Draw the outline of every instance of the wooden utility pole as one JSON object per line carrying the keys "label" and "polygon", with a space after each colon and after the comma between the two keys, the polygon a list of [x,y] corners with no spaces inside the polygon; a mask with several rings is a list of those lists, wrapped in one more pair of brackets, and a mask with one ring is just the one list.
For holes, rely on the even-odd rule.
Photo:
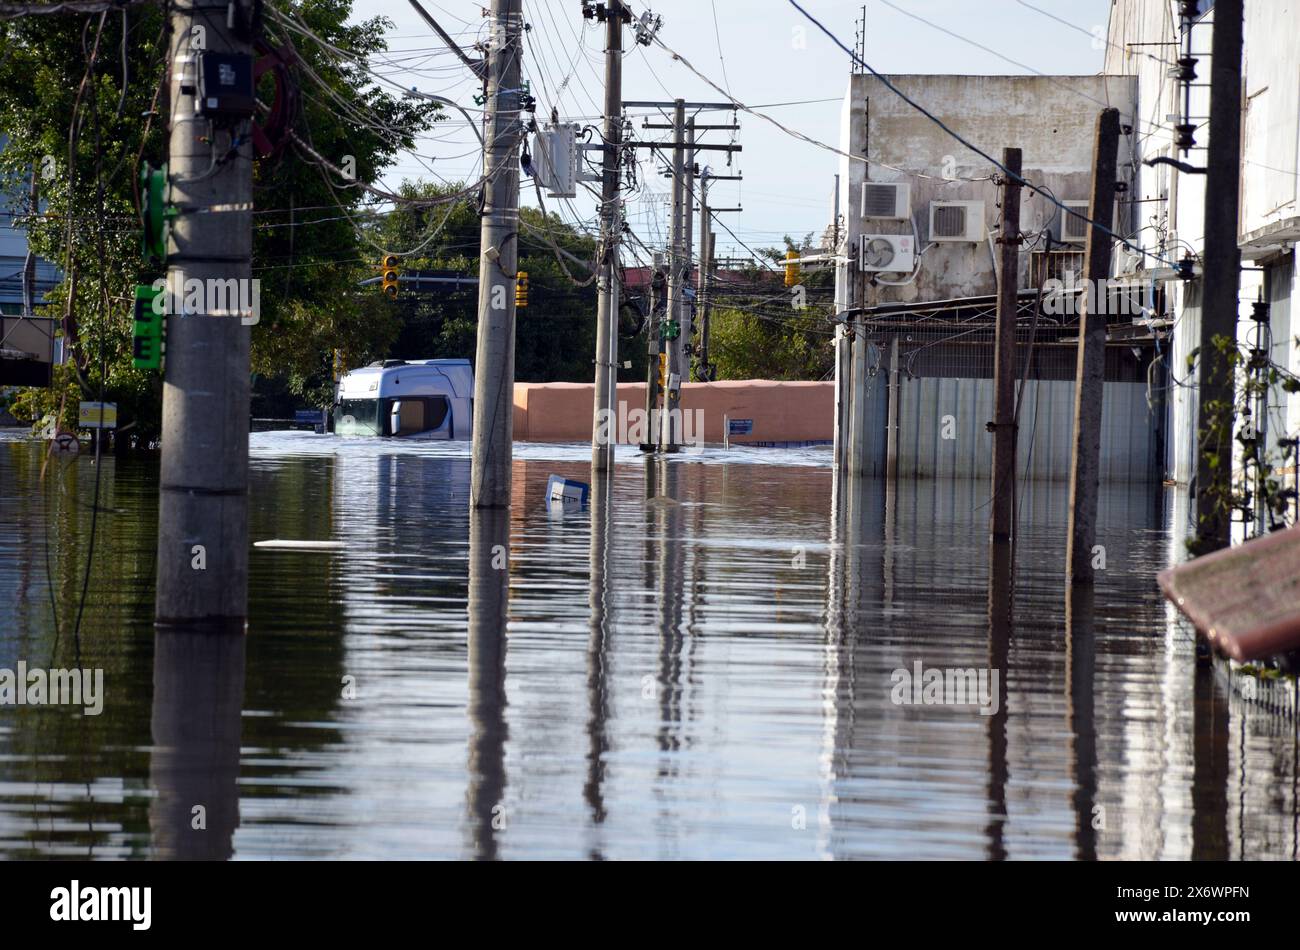
{"label": "wooden utility pole", "polygon": [[684,292],[688,281],[690,262],[686,250],[686,207],[691,199],[686,188],[686,174],[687,158],[685,144],[686,128],[685,101],[679,98],[674,104],[672,203],[669,250],[669,321],[676,325],[677,337],[665,343],[667,358],[667,376],[663,402],[660,449],[669,452],[677,451],[680,444],[678,426],[674,424],[673,409],[679,409],[681,369],[685,331],[683,320],[686,300]]}
{"label": "wooden utility pole", "polygon": [[517,278],[519,166],[516,153],[522,132],[520,66],[521,58],[522,0],[491,0],[488,68],[485,110],[484,191],[481,231],[477,348],[476,352],[470,504],[472,508],[509,508],[511,488],[515,318],[515,294]]}
{"label": "wooden utility pole", "polygon": [[1197,555],[1228,546],[1231,542],[1232,480],[1234,459],[1233,432],[1235,413],[1234,370],[1230,358],[1235,350],[1240,270],[1238,235],[1243,0],[1221,0],[1214,6],[1210,93],[1210,114],[1204,219],[1203,288],[1198,363],[1198,455],[1196,481],[1197,526],[1194,547]]}
{"label": "wooden utility pole", "polygon": [[1118,141],[1120,132],[1118,109],[1102,110],[1096,124],[1094,154],[1095,165],[1089,209],[1090,225],[1085,249],[1085,292],[1079,297],[1080,310],[1068,524],[1067,576],[1071,584],[1090,584],[1093,580],[1093,548],[1095,543],[1100,473],[1100,447],[1105,365],[1106,326]]}
{"label": "wooden utility pole", "polygon": [[[163,393],[155,619],[160,623],[197,624],[243,630],[247,607],[248,537],[249,346],[251,322],[240,313],[242,292],[220,312],[187,312],[185,283],[194,280],[228,289],[232,280],[252,298],[251,271],[252,221],[252,146],[247,137],[237,146],[237,129],[211,122],[197,111],[199,55],[252,55],[252,35],[237,33],[226,16],[189,4],[171,7],[170,26],[169,200],[180,212],[172,222],[167,247],[167,345]],[[194,27],[206,31],[202,50],[193,46]],[[232,160],[214,164],[213,155],[236,149]]]}
{"label": "wooden utility pole", "polygon": [[1006,171],[1001,188],[1001,226],[997,242],[1000,248],[995,346],[992,493],[990,536],[994,543],[1010,542],[1014,529],[1015,507],[1015,474],[1017,451],[1017,433],[1015,417],[1016,340],[1018,301],[1022,153],[1019,148],[1004,148],[1003,163]]}
{"label": "wooden utility pole", "polygon": [[604,114],[600,260],[598,266],[598,303],[592,446],[592,465],[595,472],[608,471],[612,466],[617,435],[615,429],[617,388],[619,287],[618,269],[621,220],[619,204],[622,119],[621,81],[622,65],[622,32],[624,20],[631,16],[620,0],[609,0],[603,12],[606,30],[605,94]]}

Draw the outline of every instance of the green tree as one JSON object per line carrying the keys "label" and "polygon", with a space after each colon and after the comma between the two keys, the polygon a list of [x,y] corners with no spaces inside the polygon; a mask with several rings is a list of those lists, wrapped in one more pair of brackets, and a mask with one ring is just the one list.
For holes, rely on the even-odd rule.
{"label": "green tree", "polygon": [[[132,286],[162,275],[141,260],[137,174],[142,158],[160,164],[166,157],[165,90],[169,29],[161,5],[143,4],[106,14],[30,16],[0,22],[0,127],[9,137],[0,159],[8,194],[36,168],[41,191],[42,214],[22,207],[32,249],[60,266],[64,280],[47,296],[47,313],[61,319],[73,371],[57,374],[55,389],[25,392],[12,410],[33,419],[62,403],[73,414],[78,399],[103,391],[142,442],[157,437],[161,405],[161,379],[131,367]],[[333,350],[383,355],[398,332],[391,315],[355,289],[367,256],[351,219],[367,207],[366,194],[295,145],[275,160],[258,161],[255,172],[254,277],[263,280],[260,323],[252,330],[252,368],[298,396],[318,394],[329,377]],[[372,183],[437,115],[439,108],[426,101],[391,95],[373,83],[363,58],[386,48],[384,34],[393,24],[378,16],[351,25],[352,0],[282,0],[267,6],[265,35],[272,44],[292,42],[302,62],[293,73],[302,96],[291,127],[315,152],[336,166],[354,162],[356,183]]]}
{"label": "green tree", "polygon": [[[518,270],[528,274],[528,305],[516,311],[516,379],[522,382],[591,382],[594,376],[597,291],[589,270],[595,255],[595,239],[558,217],[528,206],[521,209]],[[389,214],[375,216],[368,224],[376,269],[383,250],[403,255],[401,267],[405,272],[438,271],[477,279],[479,264],[480,223],[476,202],[466,198],[449,205],[408,204]],[[478,292],[476,283],[457,288],[439,284],[418,290],[408,281],[395,301],[387,302],[401,327],[388,355],[397,358],[475,357]],[[620,361],[632,361],[632,368],[619,370],[621,380],[644,379],[646,355],[645,339],[634,340],[641,320],[629,307],[624,310],[621,326]],[[440,199],[463,191],[466,186],[407,181],[399,191],[412,202]],[[349,356],[349,366],[362,362]]]}
{"label": "green tree", "polygon": [[[783,273],[755,265],[719,277],[713,296],[716,305],[711,317],[710,358],[717,366],[718,379],[820,380],[833,373],[833,268],[803,269],[798,286],[784,287]],[[760,259],[784,266],[786,250],[802,250],[788,235],[783,249],[759,248]],[[805,249],[811,241],[811,235],[805,238]]]}

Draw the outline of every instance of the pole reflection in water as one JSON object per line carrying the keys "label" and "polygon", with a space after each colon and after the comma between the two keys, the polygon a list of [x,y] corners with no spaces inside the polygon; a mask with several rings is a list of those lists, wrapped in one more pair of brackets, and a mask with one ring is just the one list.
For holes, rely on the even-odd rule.
{"label": "pole reflection in water", "polygon": [[[680,456],[642,471],[624,462],[610,484],[593,483],[591,509],[559,519],[542,504],[549,473],[585,479],[590,454],[535,447],[517,466],[508,538],[505,513],[480,512],[472,529],[465,495],[470,463],[443,445],[270,436],[250,467],[253,537],[338,538],[347,546],[335,555],[253,552],[247,640],[164,637],[151,623],[157,466],[119,463],[102,502],[82,643],[85,666],[106,669],[104,715],[85,718],[33,707],[0,715],[0,857],[429,858],[724,858],[1165,859],[1292,856],[1297,832],[1295,725],[1235,696],[1212,668],[1197,669],[1190,631],[1170,618],[1150,579],[1182,552],[1175,543],[1189,510],[1175,493],[1153,511],[1150,486],[1104,486],[1098,537],[1110,564],[1095,586],[1095,618],[1063,596],[1064,485],[1026,482],[1016,542],[1014,615],[990,591],[986,480],[838,478],[812,453],[753,452],[723,463]],[[15,526],[0,560],[0,667],[54,653],[49,584],[60,610],[77,608],[91,508],[86,463],[67,462],[63,495],[41,495],[41,446],[0,441],[1,504]],[[996,670],[990,713],[893,695],[895,673]],[[68,516],[45,551],[38,523],[48,501],[50,517]],[[339,695],[343,675],[361,684],[360,702]],[[504,682],[507,617],[511,682]]]}
{"label": "pole reflection in water", "polygon": [[505,662],[509,588],[509,539],[510,513],[508,509],[474,509],[470,515],[468,600],[468,685],[467,714],[469,722],[467,803],[470,852],[478,859],[498,858],[499,834],[507,828],[508,817],[504,807],[506,722]]}
{"label": "pole reflection in water", "polygon": [[[606,727],[609,717],[608,639],[612,624],[612,576],[609,538],[614,473],[594,472],[591,493],[590,587],[589,591],[590,631],[587,656],[588,748],[584,794],[593,827],[599,827],[605,820],[604,786],[606,771],[605,757],[609,749]],[[598,860],[604,855],[598,837],[589,850],[588,857]]]}
{"label": "pole reflection in water", "polygon": [[1104,827],[1104,813],[1097,806],[1097,757],[1094,718],[1094,699],[1096,656],[1094,589],[1091,585],[1066,585],[1066,692],[1067,726],[1072,747],[1072,776],[1075,788],[1072,796],[1076,828],[1076,858],[1084,860],[1095,860],[1097,856],[1097,831]]}
{"label": "pole reflection in water", "polygon": [[996,711],[988,718],[989,756],[987,791],[989,818],[986,828],[988,859],[1003,860],[1007,857],[1003,831],[1007,822],[1006,791],[1008,776],[1008,743],[1007,739],[1009,646],[1014,624],[1014,550],[1010,543],[990,542],[988,614],[989,623],[987,668],[991,676],[996,675],[998,694]]}
{"label": "pole reflection in water", "polygon": [[1228,806],[1229,763],[1229,703],[1216,682],[1211,663],[1197,662],[1194,676],[1194,717],[1192,798],[1193,804],[1191,859],[1220,861],[1229,859]]}
{"label": "pole reflection in water", "polygon": [[238,778],[240,761],[241,713],[245,682],[245,636],[241,633],[199,631],[176,628],[159,628],[155,635],[150,778],[156,796],[150,805],[149,821],[155,860],[227,860],[233,855],[233,836],[239,824]]}
{"label": "pole reflection in water", "polygon": [[660,645],[657,684],[660,714],[657,742],[661,755],[657,772],[656,795],[662,795],[662,788],[672,784],[679,774],[682,729],[682,681],[684,553],[682,534],[682,505],[678,499],[679,489],[678,482],[681,465],[661,459],[648,460],[647,479],[653,481],[652,499],[648,504],[654,511],[655,529],[651,536],[657,548],[655,578],[657,611],[656,624]]}

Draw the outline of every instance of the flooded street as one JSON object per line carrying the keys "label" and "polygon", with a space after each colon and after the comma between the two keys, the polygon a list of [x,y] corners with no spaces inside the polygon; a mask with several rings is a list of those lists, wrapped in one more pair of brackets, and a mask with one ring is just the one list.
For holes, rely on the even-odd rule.
{"label": "flooded street", "polygon": [[[1159,486],[1103,486],[1098,533],[1105,561],[1094,597],[1064,602],[1065,484],[1023,484],[1014,601],[989,596],[987,481],[832,482],[829,449],[716,451],[655,463],[621,447],[613,485],[594,485],[587,509],[548,512],[544,488],[551,473],[589,480],[588,446],[516,445],[512,510],[470,521],[468,447],[268,432],[251,436],[251,539],[339,540],[341,551],[253,549],[246,639],[154,634],[157,459],[104,460],[85,614],[73,636],[92,526],[95,469],[91,458],[53,459],[41,485],[42,446],[11,436],[0,442],[0,666],[103,668],[106,697],[100,716],[57,705],[0,708],[0,857],[421,858],[960,858],[1295,859],[1300,844],[1295,723],[1247,708],[1196,655],[1193,638],[1158,594],[1153,575],[1179,556],[1186,501]],[[898,701],[898,673],[919,668],[995,672],[984,706]]]}

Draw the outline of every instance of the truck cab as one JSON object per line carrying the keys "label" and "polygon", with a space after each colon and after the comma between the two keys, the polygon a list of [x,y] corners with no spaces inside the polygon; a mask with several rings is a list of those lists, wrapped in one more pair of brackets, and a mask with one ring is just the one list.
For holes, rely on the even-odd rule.
{"label": "truck cab", "polygon": [[469,359],[432,359],[428,360],[384,360],[346,373],[339,381],[331,419],[332,431],[341,436],[372,436],[427,440],[469,440],[472,432],[473,375]]}

